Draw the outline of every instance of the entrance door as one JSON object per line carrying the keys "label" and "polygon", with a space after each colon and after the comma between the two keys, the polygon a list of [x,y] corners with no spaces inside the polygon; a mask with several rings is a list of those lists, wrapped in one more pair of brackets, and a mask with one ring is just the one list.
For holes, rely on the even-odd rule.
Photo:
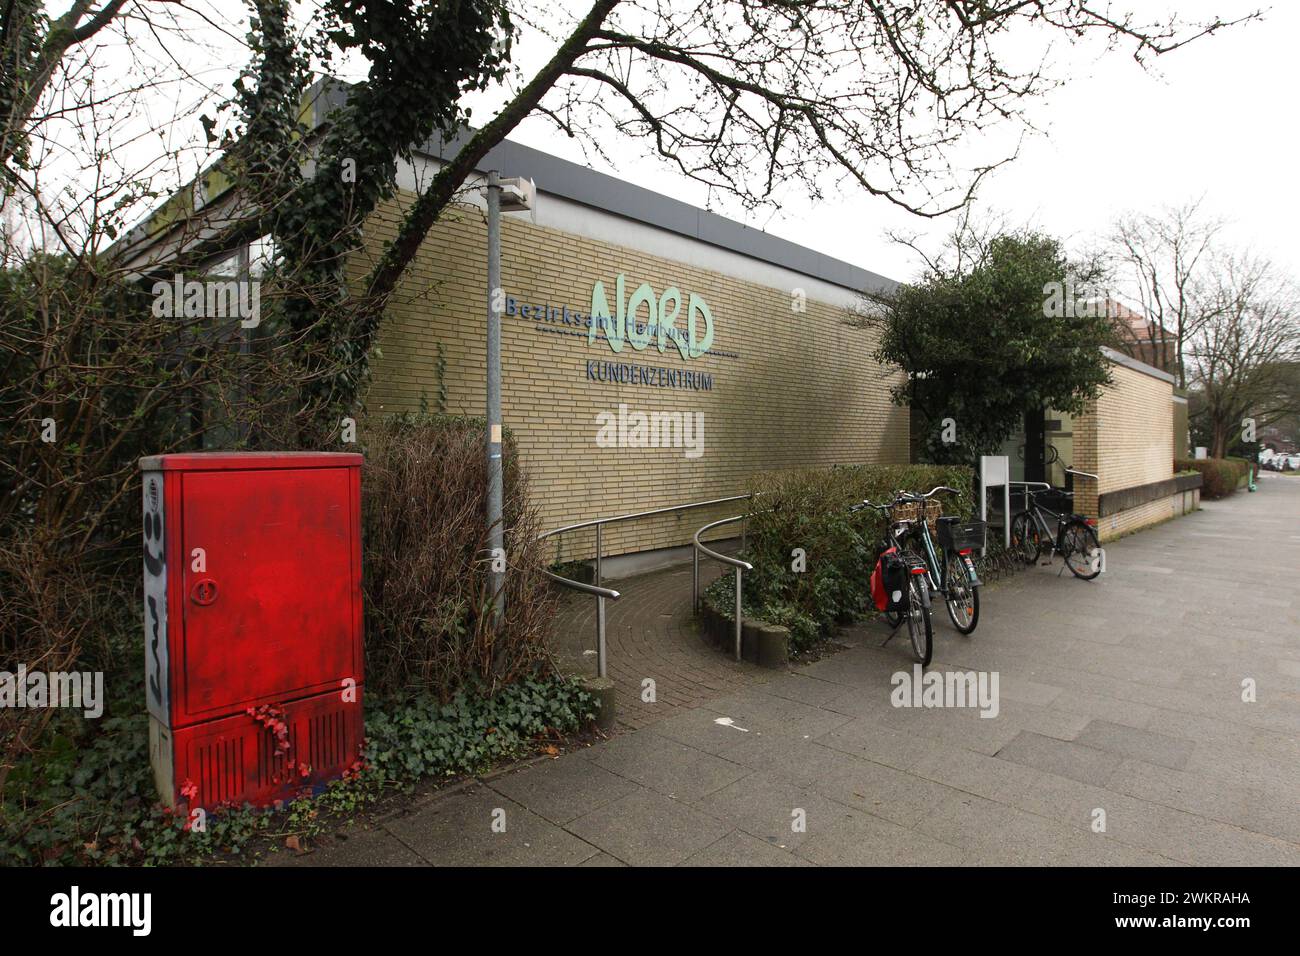
{"label": "entrance door", "polygon": [[1045,417],[1042,409],[1026,413],[1024,423],[1024,441],[1023,446],[1024,480],[1028,482],[1043,482],[1047,481],[1045,459],[1046,444],[1045,433]]}

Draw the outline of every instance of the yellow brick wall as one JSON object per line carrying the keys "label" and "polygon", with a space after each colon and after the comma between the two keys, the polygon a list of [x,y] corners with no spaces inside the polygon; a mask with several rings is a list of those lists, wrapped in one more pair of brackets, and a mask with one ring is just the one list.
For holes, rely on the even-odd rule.
{"label": "yellow brick wall", "polygon": [[1162,481],[1172,476],[1173,411],[1172,384],[1113,362],[1110,369],[1113,382],[1074,422],[1074,468],[1099,475],[1099,483],[1085,478],[1075,483],[1075,507],[1081,513],[1096,517],[1098,494]]}
{"label": "yellow brick wall", "polygon": [[[593,282],[602,280],[612,310],[618,273],[627,275],[626,295],[647,281],[658,297],[670,285],[684,293],[677,328],[685,330],[688,295],[702,295],[714,319],[713,353],[686,361],[673,345],[613,353],[602,336],[589,346],[586,328],[509,316],[502,319],[503,418],[514,434],[547,529],[583,520],[741,493],[755,471],[810,466],[907,461],[907,412],[890,404],[888,393],[897,377],[870,358],[875,342],[867,333],[843,325],[843,308],[808,299],[805,313],[791,311],[791,290],[769,288],[645,253],[538,226],[521,217],[503,216],[502,281],[506,294],[528,303],[589,311]],[[446,412],[482,415],[485,399],[486,228],[482,211],[461,205],[450,210],[430,233],[389,306],[366,404],[370,414],[418,409],[423,391],[431,411],[438,408],[438,345],[445,351]],[[596,413],[616,410],[621,401],[632,410],[704,413],[704,454],[692,460],[679,449],[598,448]],[[607,528],[603,549],[609,554],[684,544],[700,524],[739,511],[734,505]],[[711,392],[588,381],[587,360],[679,368],[713,375]],[[366,250],[349,264],[354,279],[364,274],[383,242],[395,236],[396,204],[388,204],[366,222]],[[590,554],[591,536],[571,535],[560,557],[566,560]]]}

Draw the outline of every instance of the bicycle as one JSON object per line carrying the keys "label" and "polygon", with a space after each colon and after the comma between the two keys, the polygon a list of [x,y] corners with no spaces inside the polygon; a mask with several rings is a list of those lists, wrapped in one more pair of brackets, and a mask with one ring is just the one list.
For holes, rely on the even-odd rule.
{"label": "bicycle", "polygon": [[[1053,511],[1037,499],[1052,492],[1072,501],[1074,493],[1052,488],[1048,483],[1026,483],[1027,508],[1013,516],[1010,528],[1012,553],[1018,552],[1026,566],[1037,563],[1047,541],[1048,565],[1053,554],[1060,554],[1066,567],[1081,580],[1093,580],[1102,572],[1099,560],[1100,545],[1093,521],[1080,514]],[[1098,476],[1066,467],[1066,473],[1096,480]],[[1056,523],[1056,533],[1051,532],[1045,513]]]}
{"label": "bicycle", "polygon": [[[884,545],[897,548],[911,570],[908,609],[909,632],[918,660],[927,665],[931,658],[932,628],[930,617],[931,593],[942,594],[953,626],[964,635],[972,633],[978,624],[980,582],[970,555],[974,548],[984,546],[984,522],[964,522],[953,516],[936,518],[937,546],[923,512],[933,495],[941,492],[960,494],[958,490],[938,485],[924,496],[898,491],[891,503],[880,505],[865,500],[850,510],[872,507],[889,518]],[[886,612],[886,620],[896,632],[903,620],[903,612]],[[919,553],[908,545],[917,538],[925,553]],[[908,517],[904,507],[916,505],[916,517]]]}
{"label": "bicycle", "polygon": [[[922,557],[927,567],[927,582],[931,590],[943,595],[950,620],[959,633],[969,636],[978,624],[980,608],[979,589],[982,585],[978,577],[971,554],[975,548],[983,548],[985,544],[985,523],[978,521],[963,522],[959,517],[935,515],[935,532],[932,536],[928,518],[915,523],[906,537],[919,539]],[[960,491],[946,486],[938,486],[922,496],[897,491],[895,503],[914,503],[923,518],[934,494],[943,493],[959,495]]]}
{"label": "bicycle", "polygon": [[[914,657],[923,667],[929,665],[932,657],[932,645],[931,602],[924,564],[920,556],[906,548],[900,537],[910,525],[908,520],[891,521],[887,525],[885,536],[882,542],[882,552],[895,548],[908,568],[908,597],[904,611],[886,613],[886,619],[892,628],[886,643],[893,638],[902,622],[906,620]],[[888,518],[891,505],[878,505],[864,499],[861,503],[849,507],[850,513],[870,508],[884,513]]]}

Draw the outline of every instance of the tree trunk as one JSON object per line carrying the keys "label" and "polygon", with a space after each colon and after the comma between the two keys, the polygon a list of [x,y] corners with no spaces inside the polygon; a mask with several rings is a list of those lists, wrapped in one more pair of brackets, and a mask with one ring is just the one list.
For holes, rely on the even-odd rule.
{"label": "tree trunk", "polygon": [[1216,421],[1213,425],[1212,430],[1212,437],[1210,453],[1210,457],[1215,458],[1221,458],[1225,457],[1227,450],[1228,428],[1224,423]]}

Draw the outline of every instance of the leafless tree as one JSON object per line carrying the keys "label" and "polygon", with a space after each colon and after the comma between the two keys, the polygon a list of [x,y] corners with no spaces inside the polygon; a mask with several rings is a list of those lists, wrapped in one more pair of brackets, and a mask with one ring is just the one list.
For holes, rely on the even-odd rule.
{"label": "leafless tree", "polygon": [[1219,257],[1213,263],[1213,277],[1202,322],[1187,344],[1188,379],[1205,419],[1213,457],[1223,457],[1239,440],[1245,426],[1252,425],[1256,431],[1297,412],[1293,382],[1296,363],[1300,361],[1300,289],[1269,260],[1249,253]]}
{"label": "leafless tree", "polygon": [[[471,179],[484,157],[528,116],[541,116],[597,154],[616,136],[635,137],[685,176],[747,207],[778,204],[795,191],[817,198],[843,191],[871,194],[922,216],[939,216],[966,205],[989,172],[1014,158],[1016,149],[982,145],[978,134],[996,123],[1029,130],[1031,104],[1065,79],[1052,65],[1063,47],[1081,45],[1090,56],[1123,49],[1142,63],[1255,16],[1190,20],[1169,13],[1143,17],[1080,0],[991,3],[842,0],[590,0],[573,11],[559,2],[537,9],[510,3],[511,15],[547,35],[555,44],[550,58],[530,77],[518,76],[501,107],[403,205],[395,236],[321,321],[329,352],[348,357],[333,392],[341,405],[351,406],[389,299],[436,221]],[[282,229],[306,235],[284,211],[310,208],[310,177],[279,172],[327,165],[306,152],[321,140],[280,134],[295,129],[301,114],[298,98],[286,95],[304,72],[281,42],[293,0],[258,0],[252,27],[264,52],[242,80],[267,89],[254,114],[260,129],[273,131],[262,157],[247,149],[234,159],[248,191],[241,214],[229,217],[233,202],[212,213],[228,220],[192,232],[202,238],[189,249],[168,243],[164,251],[188,266]],[[396,188],[396,173],[387,156],[406,157],[412,142],[385,143],[385,159],[367,165],[385,178],[378,193],[389,196]],[[381,57],[372,58],[367,95],[407,76]],[[371,210],[348,205],[349,218],[322,230],[333,236],[350,235]],[[411,16],[411,9],[395,1],[389,13]]]}
{"label": "leafless tree", "polygon": [[[990,156],[963,173],[948,162],[951,149],[995,121],[1025,121],[1026,105],[1061,81],[1046,67],[1058,44],[1098,39],[1108,50],[1125,44],[1140,63],[1255,16],[1185,22],[1174,16],[1147,21],[1081,0],[1044,0],[979,4],[938,0],[903,3],[855,0],[710,0],[684,5],[670,0],[596,0],[563,38],[553,56],[429,183],[366,283],[370,300],[383,302],[453,193],[490,149],[534,111],[598,149],[605,130],[645,138],[661,156],[687,176],[750,205],[773,201],[785,187],[796,186],[819,198],[829,177],[845,187],[876,195],[920,215],[937,216],[965,205],[987,173],[1014,157]],[[1009,54],[1011,38],[1032,53],[1019,59]]]}
{"label": "leafless tree", "polygon": [[122,12],[128,0],[104,0],[97,8],[91,0],[75,0],[66,12],[54,19],[46,18],[41,0],[2,0],[3,19],[0,23],[0,170],[23,149],[30,121],[57,70],[69,51],[88,42]]}
{"label": "leafless tree", "polygon": [[1157,367],[1173,372],[1181,388],[1188,386],[1184,360],[1187,343],[1212,317],[1220,303],[1214,292],[1210,266],[1215,262],[1214,243],[1224,224],[1222,220],[1203,211],[1201,199],[1178,206],[1168,206],[1151,213],[1128,213],[1115,223],[1107,246],[1116,272],[1147,321],[1137,324],[1118,323],[1122,347],[1137,357],[1149,355]]}

